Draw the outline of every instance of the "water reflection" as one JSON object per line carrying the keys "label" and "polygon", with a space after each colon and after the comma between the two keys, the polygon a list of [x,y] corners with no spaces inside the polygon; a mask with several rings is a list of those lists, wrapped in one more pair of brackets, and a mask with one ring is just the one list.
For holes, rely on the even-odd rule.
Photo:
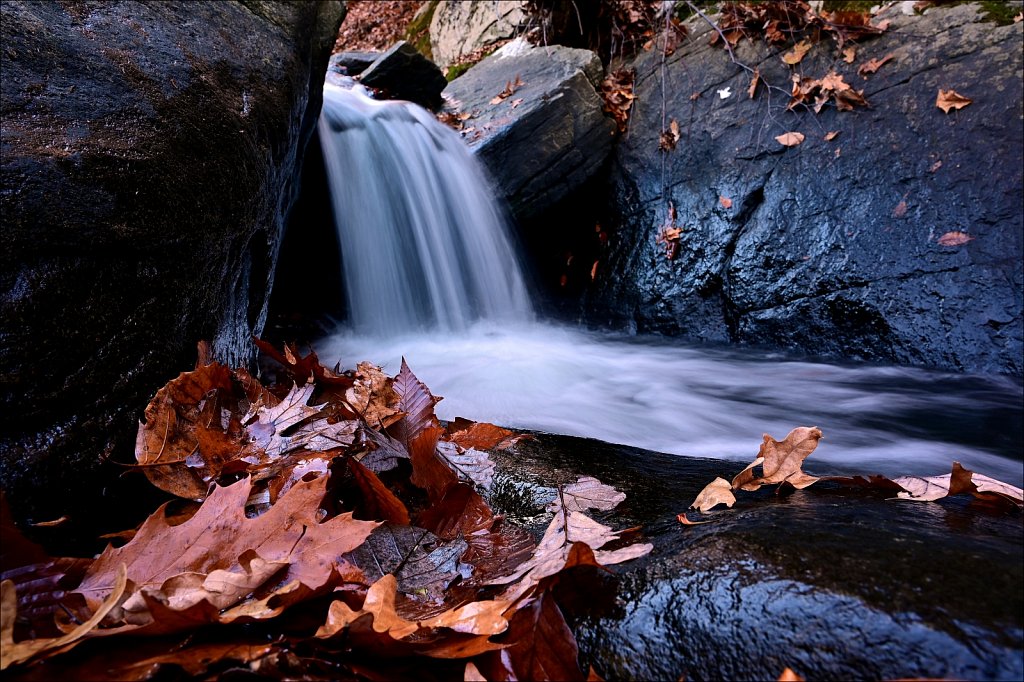
{"label": "water reflection", "polygon": [[315,345],[325,365],[340,360],[345,367],[367,358],[396,373],[404,354],[414,372],[443,400],[436,408],[442,420],[461,416],[516,427],[594,438],[669,453],[751,461],[765,432],[781,439],[793,426],[818,425],[826,435],[807,468],[821,473],[947,474],[954,459],[966,467],[1019,486],[1024,478],[1021,453],[1024,448],[1024,392],[1019,381],[1006,377],[965,376],[904,368],[829,365],[734,351],[701,349],[536,324],[510,330],[480,325],[461,333],[412,335],[385,339],[337,334]]}

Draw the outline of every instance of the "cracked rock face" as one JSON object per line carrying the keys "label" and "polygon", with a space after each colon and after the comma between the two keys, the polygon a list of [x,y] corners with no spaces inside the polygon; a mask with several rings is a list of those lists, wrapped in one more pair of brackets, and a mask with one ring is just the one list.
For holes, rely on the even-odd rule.
{"label": "cracked rock face", "polygon": [[[759,84],[755,98],[748,97],[751,74],[733,64],[724,49],[708,46],[709,26],[695,21],[688,44],[663,63],[655,50],[637,59],[637,90],[629,130],[613,154],[613,213],[618,221],[605,267],[586,305],[589,320],[706,341],[759,345],[833,357],[1022,375],[1022,147],[1022,23],[1002,27],[984,20],[975,5],[931,9],[922,16],[893,15],[887,33],[858,44],[856,62],[847,65],[828,40],[816,46],[797,67],[806,78],[818,78],[834,67],[872,106],[849,112],[786,111],[791,73],[775,51],[744,40],[736,50],[736,59],[757,70],[774,89]],[[681,231],[677,257],[670,261],[657,241],[673,204]],[[947,115],[935,106],[938,89],[954,89],[974,103]],[[678,121],[681,137],[673,151],[658,151],[660,130],[672,119]],[[865,79],[856,73],[860,64],[891,54],[894,58]],[[791,130],[807,136],[802,145],[786,148],[773,138]],[[970,237],[964,244],[946,246],[950,232]]]}
{"label": "cracked rock face", "polygon": [[321,85],[343,10],[341,2],[79,3],[4,2],[2,9],[2,96],[3,144],[0,203],[5,244],[0,256],[0,402],[0,481],[20,514],[30,514],[32,504],[46,505],[48,515],[98,497],[98,481],[116,478],[111,465],[100,473],[103,454],[129,455],[143,407],[161,385],[194,362],[197,341],[209,340],[217,357],[232,364],[246,363],[252,356],[252,334],[260,333],[284,220],[294,199],[303,151],[319,114]]}

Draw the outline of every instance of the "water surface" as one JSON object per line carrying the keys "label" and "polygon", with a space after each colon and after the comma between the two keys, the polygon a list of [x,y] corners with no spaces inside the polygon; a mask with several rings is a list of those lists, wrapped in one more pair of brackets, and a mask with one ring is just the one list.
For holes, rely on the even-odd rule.
{"label": "water surface", "polygon": [[688,347],[662,339],[638,339],[527,322],[510,329],[480,323],[460,333],[413,333],[384,339],[341,332],[315,344],[323,363],[351,367],[364,358],[382,365],[391,375],[398,372],[402,355],[433,393],[444,397],[435,410],[446,421],[459,416],[514,427],[593,438],[667,453],[749,461],[756,456],[764,432],[780,440],[795,426],[819,426],[825,437],[805,467],[814,473],[947,474],[954,459],[968,468],[1019,486],[1024,482],[1024,393],[1021,382],[1011,378],[962,375],[908,368],[834,365],[793,360],[774,354]]}

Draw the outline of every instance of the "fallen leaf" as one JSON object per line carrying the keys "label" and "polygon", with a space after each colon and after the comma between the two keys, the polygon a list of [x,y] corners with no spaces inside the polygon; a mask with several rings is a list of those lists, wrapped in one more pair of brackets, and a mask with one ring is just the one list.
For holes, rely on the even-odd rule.
{"label": "fallen leaf", "polygon": [[[819,479],[802,472],[802,463],[817,446],[822,434],[818,427],[799,427],[792,430],[783,441],[777,441],[769,435],[765,433],[758,457],[732,480],[732,489],[755,490],[766,484],[786,482],[799,489],[807,487]],[[754,477],[753,470],[759,464],[762,468],[763,476]]]}
{"label": "fallen leaf", "polygon": [[918,501],[934,501],[948,496],[967,493],[980,497],[993,496],[998,497],[1019,507],[1024,505],[1024,490],[989,477],[975,473],[965,468],[958,462],[953,462],[951,474],[930,477],[908,476],[895,478],[891,481],[904,490],[898,494],[897,498]]}
{"label": "fallen leaf", "polygon": [[504,89],[490,101],[490,105],[495,105],[508,98],[524,85],[518,73],[514,80],[507,82]]}
{"label": "fallen leaf", "polygon": [[754,97],[756,92],[757,86],[760,80],[760,76],[759,69],[755,69],[755,70],[748,88],[748,97],[752,100]]}
{"label": "fallen leaf", "polygon": [[566,510],[583,512],[589,509],[607,511],[613,509],[627,498],[625,494],[591,476],[582,476],[574,483],[560,488],[558,496],[546,507],[547,511],[558,511],[561,507]]}
{"label": "fallen leaf", "polygon": [[457,474],[441,459],[437,452],[438,439],[442,429],[438,426],[430,426],[421,432],[412,442],[410,448],[410,459],[412,466],[411,483],[427,492],[431,502],[435,502],[442,497],[449,486],[454,485],[458,482]]}
{"label": "fallen leaf", "polygon": [[578,647],[561,611],[549,591],[545,590],[527,606],[518,610],[512,618],[507,639],[513,643],[509,649],[508,654],[517,678],[521,680],[548,680],[583,681],[584,677],[577,661]]}
{"label": "fallen leaf", "polygon": [[368,362],[361,362],[357,366],[353,385],[345,391],[345,401],[373,428],[387,428],[401,417],[401,412],[397,406],[399,398],[393,387],[394,380],[386,375],[378,366]]}
{"label": "fallen leaf", "polygon": [[845,62],[849,64],[854,62],[856,58],[856,46],[848,46],[843,51],[843,58]]}
{"label": "fallen leaf", "polygon": [[872,74],[878,71],[879,68],[894,58],[894,55],[890,53],[879,59],[872,59],[860,66],[857,71],[859,75],[866,79],[868,75]]}
{"label": "fallen leaf", "polygon": [[91,616],[66,634],[55,638],[43,638],[14,642],[14,629],[17,616],[17,601],[16,588],[11,580],[0,581],[0,670],[5,670],[11,665],[28,661],[43,654],[51,655],[69,650],[86,638],[119,603],[125,591],[128,579],[126,566],[122,564],[114,570],[109,590],[104,599],[98,603]]}
{"label": "fallen leaf", "polygon": [[732,491],[732,486],[730,482],[718,476],[702,490],[690,506],[690,508],[695,508],[702,512],[706,512],[719,504],[724,504],[728,507],[732,507],[736,500],[735,496]]}
{"label": "fallen leaf", "polygon": [[372,618],[372,629],[379,633],[385,633],[395,640],[401,640],[420,631],[428,631],[435,628],[445,628],[460,633],[489,636],[502,633],[510,626],[503,614],[510,604],[500,600],[473,602],[444,612],[432,618],[417,622],[405,619],[395,610],[399,583],[393,575],[387,574],[374,583],[368,590],[363,605],[359,611],[355,611],[339,600],[332,603],[325,623],[314,635],[319,638],[329,638],[343,631],[361,617],[368,615]]}
{"label": "fallen leaf", "polygon": [[487,678],[483,675],[472,661],[468,661],[466,665],[463,676],[464,682],[487,682]]}
{"label": "fallen leaf", "polygon": [[680,132],[678,123],[675,119],[671,119],[669,128],[661,133],[659,144],[659,149],[663,151],[670,151],[675,149],[677,143],[680,138]]}
{"label": "fallen leaf", "polygon": [[450,431],[448,437],[451,441],[466,449],[489,450],[495,449],[504,450],[514,445],[526,436],[504,428],[485,422],[472,422],[459,418],[449,425]]}
{"label": "fallen leaf", "polygon": [[723,208],[727,209],[731,209],[733,203],[730,198],[723,196],[719,196],[719,202]]}
{"label": "fallen leaf", "polygon": [[804,678],[795,673],[793,670],[788,667],[786,667],[782,672],[778,678],[778,682],[804,682]]}
{"label": "fallen leaf", "polygon": [[407,525],[383,524],[369,535],[363,543],[348,552],[346,560],[360,566],[368,582],[373,583],[385,576],[392,576],[396,581],[397,589],[407,594],[418,593],[429,599],[442,603],[445,591],[451,583],[462,575],[460,558],[467,548],[465,540],[444,541],[426,529]]}
{"label": "fallen leaf", "polygon": [[511,109],[515,109],[517,107],[521,104],[522,104],[523,100],[522,98],[518,98],[516,99],[511,101],[510,106]]}
{"label": "fallen leaf", "polygon": [[799,145],[804,141],[805,137],[801,132],[787,132],[774,138],[781,144],[788,147]]}
{"label": "fallen leaf", "polygon": [[437,453],[441,458],[458,477],[486,489],[490,489],[493,478],[495,466],[487,453],[476,449],[464,449],[456,443],[448,441],[439,441],[437,445]]}
{"label": "fallen leaf", "polygon": [[939,89],[936,101],[936,106],[948,114],[951,109],[960,109],[967,106],[974,101],[952,90],[945,90]]}
{"label": "fallen leaf", "polygon": [[792,50],[784,54],[781,58],[784,63],[792,66],[800,63],[809,50],[812,48],[813,44],[808,40],[802,40],[794,46]]}
{"label": "fallen leaf", "polygon": [[942,246],[948,247],[961,246],[975,239],[974,237],[964,232],[958,231],[951,231],[945,233],[938,238],[937,242]]}
{"label": "fallen leaf", "polygon": [[[132,587],[124,608],[132,613],[130,622],[138,626],[152,621],[150,603],[159,602],[176,612],[203,605],[212,589],[190,591],[179,589],[184,576],[192,573],[191,584],[217,573],[214,581],[258,580],[253,576],[278,563],[283,570],[281,585],[296,579],[313,591],[329,588],[339,575],[350,575],[357,570],[339,556],[360,546],[379,523],[354,520],[351,514],[342,514],[321,524],[314,518],[327,486],[324,476],[297,483],[265,513],[251,520],[245,516],[245,505],[253,485],[248,478],[226,487],[217,486],[193,517],[178,526],[169,526],[164,516],[165,504],[145,521],[133,539],[121,548],[107,547],[89,569],[77,590],[91,607],[106,599],[113,587],[115,569],[124,563]],[[235,595],[239,602],[248,592]],[[235,579],[223,573],[236,573]]]}
{"label": "fallen leaf", "polygon": [[677,521],[684,525],[701,525],[706,524],[711,522],[709,521],[692,521],[687,517],[686,513],[681,513],[677,515]]}
{"label": "fallen leaf", "polygon": [[938,171],[942,167],[943,163],[940,159],[935,162],[928,169],[930,173],[934,173]]}
{"label": "fallen leaf", "polygon": [[892,217],[897,218],[902,218],[907,212],[908,208],[905,200],[899,203],[892,211]]}
{"label": "fallen leaf", "polygon": [[440,399],[433,396],[428,389],[412,372],[403,357],[400,373],[395,378],[393,388],[399,397],[397,407],[405,415],[388,430],[389,434],[402,443],[411,451],[410,443],[426,429],[439,425],[434,413],[434,406]]}
{"label": "fallen leaf", "polygon": [[595,260],[592,266],[590,273],[590,280],[595,282],[599,264],[599,261]]}
{"label": "fallen leaf", "polygon": [[403,502],[399,499],[384,485],[376,474],[368,469],[355,459],[349,458],[347,464],[361,493],[361,499],[355,510],[364,519],[386,521],[393,524],[409,525],[410,517],[407,509]]}
{"label": "fallen leaf", "polygon": [[829,131],[824,137],[825,141],[830,141],[836,138],[840,133],[840,131]]}

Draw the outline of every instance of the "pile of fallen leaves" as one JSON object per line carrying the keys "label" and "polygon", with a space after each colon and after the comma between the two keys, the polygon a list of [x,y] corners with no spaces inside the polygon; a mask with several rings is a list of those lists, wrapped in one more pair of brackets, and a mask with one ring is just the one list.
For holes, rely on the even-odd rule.
{"label": "pile of fallen leaves", "polygon": [[817,42],[825,35],[832,36],[841,49],[848,42],[854,42],[865,37],[882,33],[888,25],[871,23],[871,12],[854,10],[816,11],[807,0],[774,0],[769,2],[759,1],[727,2],[722,5],[718,27],[720,32],[715,32],[710,39],[710,44],[717,44],[722,40],[734,47],[744,38],[751,40],[758,36],[769,44],[782,44],[804,38],[811,43]]}
{"label": "pile of fallen leaves", "polygon": [[346,4],[346,15],[340,28],[333,51],[379,51],[386,50],[399,40],[403,40],[407,28],[422,3],[417,0],[348,0]]}
{"label": "pile of fallen leaves", "polygon": [[603,111],[611,116],[615,120],[618,132],[623,133],[627,129],[630,112],[635,96],[633,92],[635,76],[635,70],[622,68],[611,72],[602,81],[600,91],[603,101]]}
{"label": "pile of fallen leaves", "polygon": [[394,378],[367,362],[348,372],[323,367],[314,354],[281,353],[261,342],[261,349],[282,363],[284,381],[266,387],[248,372],[204,360],[160,389],[147,408],[137,436],[136,464],[152,484],[181,499],[161,506],[137,528],[113,535],[119,540],[93,559],[53,558],[20,535],[6,513],[3,522],[5,557],[0,614],[1,669],[37,678],[149,680],[167,666],[191,676],[215,676],[236,668],[264,677],[308,679],[585,679],[577,664],[577,647],[553,593],[574,589],[564,578],[573,567],[612,565],[647,554],[652,545],[633,543],[587,515],[587,509],[612,510],[626,496],[590,477],[563,487],[548,509],[553,517],[540,540],[494,513],[484,498],[496,471],[487,450],[514,447],[519,436],[495,425],[458,420],[443,426],[433,412],[437,400],[404,363]]}

